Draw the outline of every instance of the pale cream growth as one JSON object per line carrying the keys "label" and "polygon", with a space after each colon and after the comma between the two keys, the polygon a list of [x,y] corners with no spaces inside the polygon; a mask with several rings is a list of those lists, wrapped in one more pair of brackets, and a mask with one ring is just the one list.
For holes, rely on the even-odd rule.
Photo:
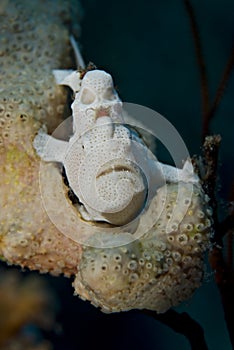
{"label": "pale cream growth", "polygon": [[[56,1],[56,6],[51,6],[51,1],[28,1],[10,0],[0,5],[1,10],[0,29],[1,36],[0,55],[0,171],[1,175],[0,188],[0,253],[1,257],[11,263],[57,275],[63,273],[69,276],[76,272],[76,267],[79,262],[81,251],[81,247],[60,233],[50,220],[43,207],[39,186],[39,170],[40,160],[33,147],[32,141],[42,125],[46,124],[49,131],[53,130],[63,119],[66,100],[66,94],[63,87],[56,85],[52,70],[57,67],[72,67],[71,52],[68,29],[62,23],[70,21],[70,6],[73,6],[73,13],[79,13],[78,4],[72,1]],[[45,175],[50,188],[56,181],[56,177],[62,178],[55,166],[49,163]]]}
{"label": "pale cream growth", "polygon": [[[150,309],[161,313],[187,299],[191,297],[202,282],[204,265],[203,254],[209,245],[210,233],[210,217],[207,213],[207,205],[204,194],[198,185],[193,185],[193,195],[186,216],[180,222],[180,215],[174,217],[170,232],[165,233],[165,226],[168,221],[168,216],[175,206],[178,189],[177,185],[172,184],[161,188],[158,195],[153,200],[146,216],[159,212],[164,198],[165,205],[159,218],[149,232],[145,233],[141,238],[131,243],[114,248],[103,248],[85,247],[79,267],[79,272],[74,282],[74,287],[77,293],[84,299],[90,300],[95,306],[99,306],[105,312],[111,312],[124,311],[132,309]],[[185,196],[190,194],[190,184],[181,183],[181,189]],[[126,233],[118,236],[119,242],[123,244],[126,239]],[[92,238],[100,241],[108,239],[101,235]],[[112,236],[110,240],[117,239]],[[202,211],[204,216],[199,215]],[[94,243],[91,238],[90,244]]]}

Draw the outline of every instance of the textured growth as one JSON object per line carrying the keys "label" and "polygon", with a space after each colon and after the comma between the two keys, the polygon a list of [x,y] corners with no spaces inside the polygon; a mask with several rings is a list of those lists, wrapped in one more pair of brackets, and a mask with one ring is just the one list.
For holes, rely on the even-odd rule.
{"label": "textured growth", "polygon": [[[1,175],[0,190],[0,255],[9,262],[46,272],[71,274],[75,272],[80,254],[80,248],[60,233],[50,221],[42,205],[38,181],[39,167],[39,159],[32,146],[32,141],[41,126],[46,124],[48,130],[52,130],[63,119],[66,100],[66,93],[62,87],[57,85],[53,76],[52,69],[63,67],[72,67],[71,52],[68,30],[64,23],[72,25],[71,10],[78,15],[78,2],[64,1],[20,1],[10,0],[1,2],[0,9],[0,125],[0,171]],[[53,166],[48,165],[47,171],[48,181],[54,182],[54,177],[58,175]]]}
{"label": "textured growth", "polygon": [[[190,185],[181,182],[181,189],[184,202],[179,204],[180,208],[176,202],[178,191],[178,185],[163,186],[152,202],[148,212],[143,220],[147,219],[148,214],[157,216],[163,202],[164,206],[159,218],[150,231],[137,240],[130,244],[124,245],[126,238],[126,232],[122,236],[122,246],[115,248],[103,248],[85,247],[80,266],[80,271],[74,283],[75,290],[82,297],[91,301],[94,305],[99,306],[106,312],[113,312],[134,309],[149,309],[164,312],[171,307],[190,297],[196,288],[200,286],[202,280],[204,264],[202,255],[209,243],[211,228],[211,213],[207,206],[207,198],[199,186],[194,185],[192,197],[190,199]],[[181,218],[183,204],[188,206],[187,213],[181,221]],[[177,211],[168,227],[166,227],[177,204]],[[107,240],[100,236],[94,239]]]}

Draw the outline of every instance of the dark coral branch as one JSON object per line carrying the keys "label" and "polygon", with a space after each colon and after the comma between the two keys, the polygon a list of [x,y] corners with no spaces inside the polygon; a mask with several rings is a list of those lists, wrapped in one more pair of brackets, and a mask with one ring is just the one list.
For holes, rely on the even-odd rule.
{"label": "dark coral branch", "polygon": [[[213,104],[209,107],[208,82],[205,65],[203,58],[201,44],[199,36],[199,32],[193,8],[189,0],[184,0],[185,6],[189,16],[192,30],[198,64],[200,72],[201,82],[202,104],[202,115],[203,119],[202,136],[204,143],[202,148],[203,153],[201,158],[195,157],[193,159],[195,169],[201,178],[204,190],[208,195],[210,199],[210,204],[213,210],[213,227],[214,231],[213,242],[213,248],[210,254],[210,263],[212,268],[215,272],[215,278],[221,297],[226,322],[231,342],[234,348],[234,332],[233,328],[234,320],[234,281],[233,258],[233,244],[234,222],[234,210],[232,209],[227,217],[220,223],[218,219],[218,208],[216,194],[217,178],[218,156],[221,138],[219,135],[209,136],[210,124],[219,106],[230,78],[234,65],[234,46],[216,92]],[[223,241],[223,237],[228,233],[228,251],[227,262],[225,262],[222,251]]]}
{"label": "dark coral branch", "polygon": [[218,157],[220,144],[221,140],[221,136],[219,135],[213,135],[211,136],[206,136],[206,137],[203,144],[202,151],[202,159],[205,172],[204,177],[205,178],[202,178],[203,183],[206,187],[205,190],[208,195],[213,196],[215,192],[216,185],[217,179]]}
{"label": "dark coral branch", "polygon": [[201,326],[186,313],[179,313],[174,310],[169,310],[163,314],[157,314],[156,312],[148,310],[144,310],[143,313],[150,316],[171,328],[176,332],[181,334],[185,336],[188,340],[191,346],[191,350],[208,350],[204,335],[204,332]]}
{"label": "dark coral branch", "polygon": [[217,181],[218,158],[221,139],[220,135],[215,135],[211,136],[206,136],[202,149],[202,156],[200,159],[194,158],[194,163],[198,162],[197,166],[199,169],[199,173],[201,177],[202,186],[205,192],[210,198],[210,203],[209,203],[212,208],[213,212],[213,227],[215,227],[215,231],[213,239],[216,244],[222,245],[222,238],[219,233],[218,226],[219,228],[217,209],[216,189]]}
{"label": "dark coral branch", "polygon": [[209,97],[208,79],[207,74],[205,62],[203,56],[202,47],[197,23],[193,7],[190,1],[188,0],[184,0],[184,4],[189,17],[192,32],[195,48],[196,56],[198,64],[200,74],[201,90],[202,106],[203,128],[203,135],[208,135],[209,133],[209,121],[207,118],[210,106]]}
{"label": "dark coral branch", "polygon": [[215,96],[214,100],[212,104],[210,102],[209,95],[209,91],[208,80],[205,62],[203,57],[202,46],[199,33],[199,29],[197,23],[193,7],[190,0],[184,0],[185,7],[189,17],[190,21],[195,48],[196,56],[198,64],[200,75],[201,87],[202,109],[202,117],[203,121],[202,132],[202,139],[204,140],[206,136],[210,134],[210,123],[216,112],[222,99],[233,69],[234,67],[234,45],[229,58],[225,68],[218,87]]}
{"label": "dark coral branch", "polygon": [[213,246],[209,256],[210,264],[215,273],[215,278],[221,297],[226,322],[232,344],[234,347],[234,333],[233,329],[234,317],[234,301],[233,297],[234,293],[234,273],[232,267],[224,261],[222,250],[223,242],[223,236],[230,232],[230,229],[233,228],[234,220],[234,211],[232,210],[227,218],[220,223],[219,224],[217,209],[216,189],[217,179],[218,155],[221,138],[218,134],[213,136],[207,136],[204,141],[202,159],[199,165],[202,168],[201,173],[203,173],[202,183],[205,191],[209,196],[211,205],[214,211],[213,216],[214,221],[213,224],[214,231]]}
{"label": "dark coral branch", "polygon": [[218,162],[219,148],[221,140],[221,135],[214,135],[212,136],[206,136],[202,149],[202,159],[199,165],[202,170],[200,168],[200,174],[203,173],[202,179],[202,185],[204,190],[208,195],[210,199],[210,204],[213,210],[214,227],[215,231],[214,239],[214,243],[218,245],[222,245],[222,239],[230,230],[234,229],[234,209],[232,209],[227,216],[223,221],[219,222],[218,218],[216,192],[217,178]]}
{"label": "dark coral branch", "polygon": [[210,254],[210,264],[212,268],[215,272],[215,280],[220,292],[226,322],[231,342],[234,348],[234,327],[233,329],[234,319],[234,274],[233,270],[229,268],[228,264],[225,263],[221,249],[215,246]]}
{"label": "dark coral branch", "polygon": [[206,123],[210,124],[210,122],[218,108],[220,103],[222,99],[226,88],[230,78],[232,71],[234,67],[234,45],[231,52],[231,53],[225,68],[221,79],[215,96],[214,101],[211,107],[209,112],[206,117],[207,120]]}

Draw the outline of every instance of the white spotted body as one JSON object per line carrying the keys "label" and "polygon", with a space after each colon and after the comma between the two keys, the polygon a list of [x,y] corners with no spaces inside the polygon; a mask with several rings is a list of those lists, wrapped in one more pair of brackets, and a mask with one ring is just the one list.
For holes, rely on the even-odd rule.
{"label": "white spotted body", "polygon": [[73,135],[68,142],[56,139],[42,131],[37,135],[34,141],[34,147],[43,160],[63,163],[70,187],[83,205],[80,209],[81,214],[85,220],[104,221],[117,225],[123,225],[134,219],[143,208],[149,188],[151,188],[151,197],[155,194],[158,188],[162,186],[166,181],[175,182],[182,180],[186,182],[198,182],[197,178],[193,173],[191,164],[188,160],[182,170],[159,163],[138,137],[134,136],[130,130],[125,126],[122,114],[122,103],[114,87],[111,75],[98,69],[86,73],[81,80],[79,72],[68,71],[62,72],[56,70],[55,75],[58,83],[70,86],[76,95],[72,105],[73,119]]}
{"label": "white spotted body", "polygon": [[[114,88],[112,78],[108,73],[100,70],[86,72],[82,80],[79,72],[65,71],[56,71],[55,76],[58,83],[67,85],[73,90],[75,97],[72,107],[73,119],[73,134],[68,141],[58,140],[41,130],[34,140],[34,147],[43,160],[62,163],[65,169],[69,185],[79,200],[78,208],[83,219],[92,221],[88,223],[81,219],[75,209],[64,197],[64,188],[57,185],[57,197],[46,188],[42,193],[46,200],[49,216],[65,235],[82,246],[82,255],[74,283],[75,293],[99,307],[105,312],[116,312],[134,309],[147,309],[163,312],[189,298],[202,282],[204,266],[203,255],[209,244],[212,220],[207,198],[189,160],[185,162],[183,170],[160,163],[143,142],[131,129],[127,128],[122,113],[123,105]],[[113,225],[100,224],[96,221],[105,221]],[[61,208],[59,201],[55,203],[53,198],[60,198]]]}

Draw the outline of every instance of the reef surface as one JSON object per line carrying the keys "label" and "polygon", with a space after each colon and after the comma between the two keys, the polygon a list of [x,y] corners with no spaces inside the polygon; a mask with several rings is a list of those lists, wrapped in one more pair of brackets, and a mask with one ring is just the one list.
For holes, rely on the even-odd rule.
{"label": "reef surface", "polygon": [[[0,254],[7,262],[55,274],[63,273],[69,275],[75,272],[80,256],[80,247],[60,233],[51,222],[42,205],[39,187],[39,168],[40,160],[33,149],[32,141],[41,126],[45,124],[50,132],[62,121],[66,107],[67,93],[64,88],[56,84],[52,70],[58,68],[68,68],[73,67],[72,52],[69,41],[69,33],[68,26],[72,24],[72,15],[79,17],[79,3],[71,1],[12,1],[2,1],[0,8],[0,82],[0,171],[1,175],[0,190]],[[47,168],[48,182],[53,183],[54,176],[59,176],[55,167],[48,164]]]}

